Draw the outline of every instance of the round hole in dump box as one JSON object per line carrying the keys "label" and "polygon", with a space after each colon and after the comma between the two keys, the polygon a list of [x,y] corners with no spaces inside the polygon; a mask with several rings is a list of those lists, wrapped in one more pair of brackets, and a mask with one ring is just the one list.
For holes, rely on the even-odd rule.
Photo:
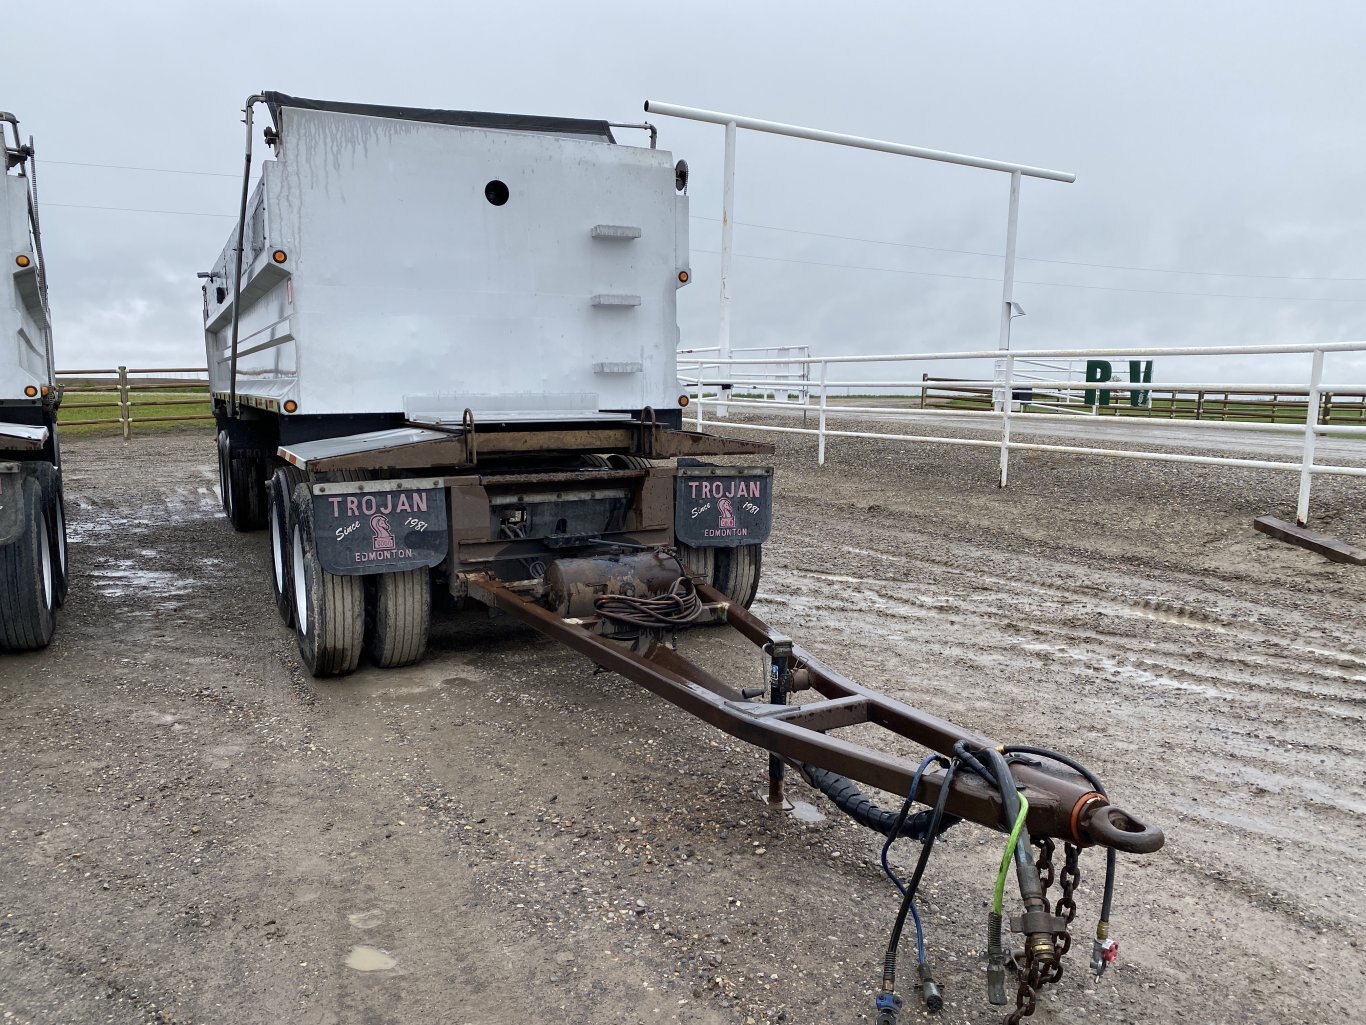
{"label": "round hole in dump box", "polygon": [[484,190],[484,195],[489,202],[496,206],[501,206],[507,203],[510,194],[508,187],[503,181],[495,179],[487,183]]}

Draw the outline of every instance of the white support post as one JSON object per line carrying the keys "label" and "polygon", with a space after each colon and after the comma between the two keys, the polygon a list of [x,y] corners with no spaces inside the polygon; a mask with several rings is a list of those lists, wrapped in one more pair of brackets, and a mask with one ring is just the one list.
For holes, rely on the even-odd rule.
{"label": "white support post", "polygon": [[697,370],[696,422],[699,432],[702,428],[703,416],[703,400],[704,376],[702,367],[699,363]]}
{"label": "white support post", "polygon": [[820,394],[818,432],[818,465],[823,465],[825,460],[825,439],[827,395],[827,376],[828,364],[823,362],[820,366]]}
{"label": "white support post", "polygon": [[1314,350],[1307,401],[1305,432],[1296,521],[1300,527],[1308,526],[1309,509],[1318,421],[1324,353],[1322,349]]}
{"label": "white support post", "polygon": [[[1015,270],[1018,217],[1021,177],[1020,170],[1011,171],[1006,244],[1003,277],[1003,293],[998,341],[998,348],[1003,351],[1009,350],[1012,317],[1013,289]],[[996,404],[998,411],[1011,400],[1008,387],[996,393]],[[1004,368],[1004,361],[998,360],[996,364],[998,382]]]}
{"label": "white support post", "polygon": [[[723,204],[720,279],[720,312],[718,342],[718,358],[722,361],[730,360],[731,354],[731,343],[730,277],[732,269],[735,171],[736,123],[732,121],[726,123],[723,174]],[[723,383],[716,415],[723,418],[729,414],[726,400],[730,397],[731,389]],[[721,369],[724,374],[733,374],[734,368],[723,363]]]}
{"label": "white support post", "polygon": [[1002,428],[1000,456],[999,488],[1006,488],[1008,481],[1008,476],[1013,385],[1014,356],[1008,353],[1004,361],[1004,381],[1006,394],[1002,412]]}

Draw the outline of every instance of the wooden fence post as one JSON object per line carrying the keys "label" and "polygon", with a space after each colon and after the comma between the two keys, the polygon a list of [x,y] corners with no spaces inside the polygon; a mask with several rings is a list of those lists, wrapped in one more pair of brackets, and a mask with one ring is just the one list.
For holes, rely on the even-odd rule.
{"label": "wooden fence post", "polygon": [[131,421],[129,405],[129,390],[127,370],[126,366],[119,366],[118,371],[119,393],[119,416],[122,429],[122,437],[126,441],[131,439]]}

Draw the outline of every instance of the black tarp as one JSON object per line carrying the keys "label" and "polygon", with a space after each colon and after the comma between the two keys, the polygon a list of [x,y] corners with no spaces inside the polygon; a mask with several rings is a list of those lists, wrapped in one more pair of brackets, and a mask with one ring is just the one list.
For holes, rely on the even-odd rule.
{"label": "black tarp", "polygon": [[469,127],[590,137],[607,142],[615,142],[606,121],[541,116],[392,106],[307,99],[271,91],[262,94],[268,105],[276,128],[282,130],[279,108],[288,107]]}

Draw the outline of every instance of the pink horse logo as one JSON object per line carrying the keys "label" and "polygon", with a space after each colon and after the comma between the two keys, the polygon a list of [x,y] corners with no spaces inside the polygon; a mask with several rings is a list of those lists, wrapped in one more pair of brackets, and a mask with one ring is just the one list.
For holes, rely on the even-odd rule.
{"label": "pink horse logo", "polygon": [[731,500],[725,498],[720,498],[717,503],[719,511],[718,528],[733,528],[737,525],[733,512]]}
{"label": "pink horse logo", "polygon": [[382,514],[376,514],[371,517],[370,522],[374,533],[373,550],[377,551],[392,550],[397,546],[391,530],[388,517]]}

